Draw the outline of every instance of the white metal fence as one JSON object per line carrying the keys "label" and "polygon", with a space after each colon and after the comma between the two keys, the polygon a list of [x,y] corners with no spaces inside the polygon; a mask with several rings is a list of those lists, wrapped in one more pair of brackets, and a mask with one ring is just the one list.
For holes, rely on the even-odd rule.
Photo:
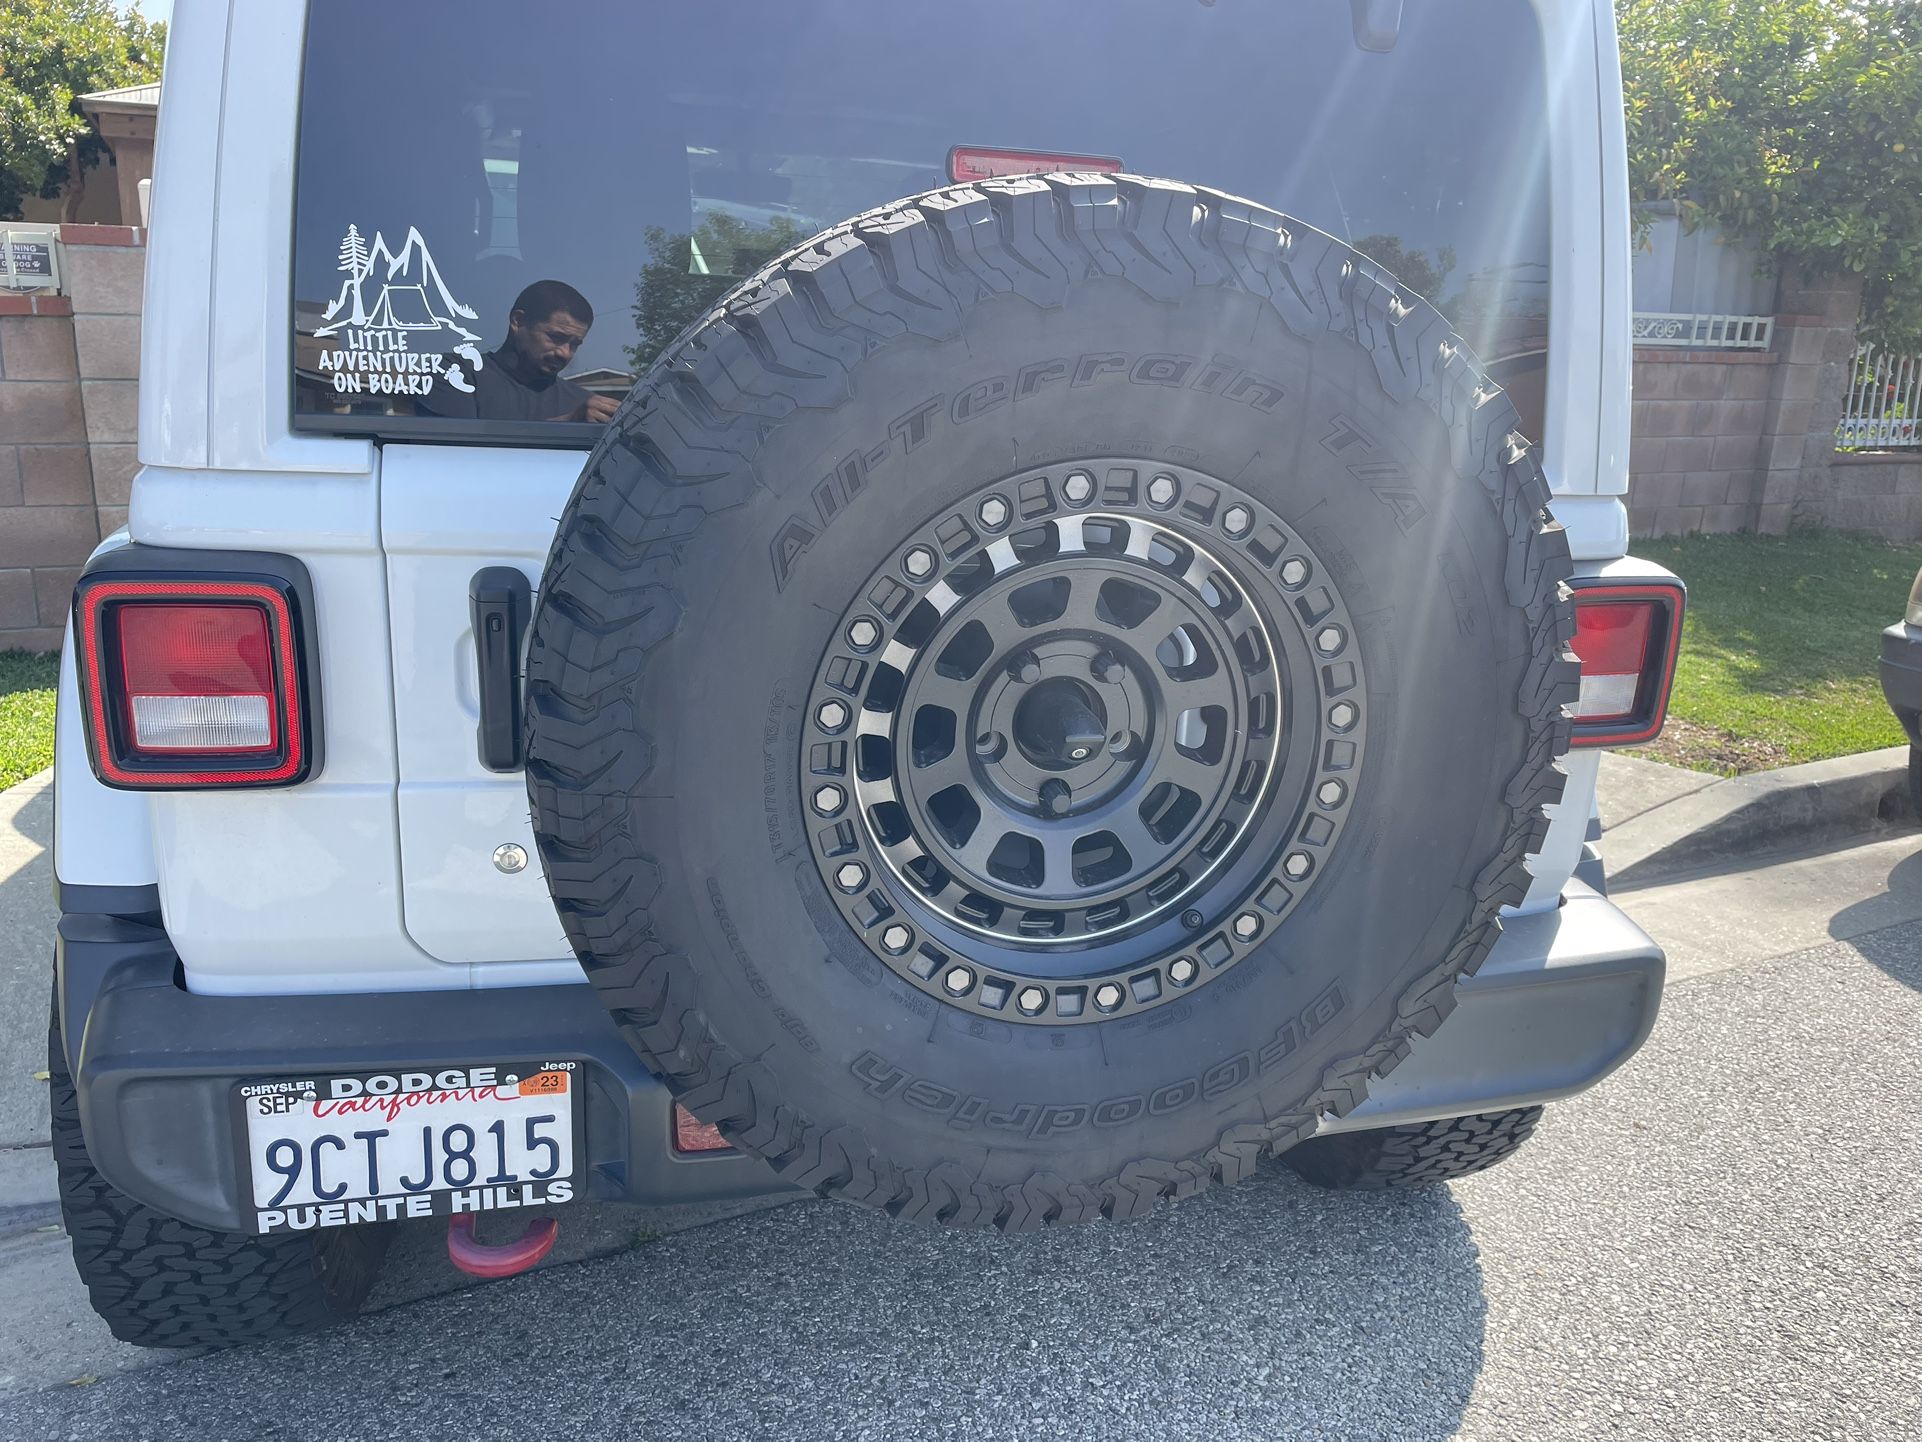
{"label": "white metal fence", "polygon": [[1638,312],[1633,315],[1632,340],[1637,347],[1666,347],[1767,350],[1772,343],[1774,316],[1649,312]]}
{"label": "white metal fence", "polygon": [[1843,417],[1837,428],[1837,446],[1850,449],[1922,447],[1922,429],[1917,428],[1922,412],[1922,356],[1893,354],[1865,345],[1858,349]]}

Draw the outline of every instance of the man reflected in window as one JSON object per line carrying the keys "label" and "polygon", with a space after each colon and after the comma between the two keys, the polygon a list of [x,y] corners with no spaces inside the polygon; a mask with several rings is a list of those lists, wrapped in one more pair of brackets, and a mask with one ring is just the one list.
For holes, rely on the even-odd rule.
{"label": "man reflected in window", "polygon": [[522,290],[509,313],[507,337],[497,349],[481,357],[472,346],[460,346],[451,357],[430,393],[416,403],[421,412],[452,418],[605,423],[612,418],[619,404],[613,397],[589,392],[560,374],[572,363],[595,318],[591,305],[575,288],[557,280],[540,280]]}

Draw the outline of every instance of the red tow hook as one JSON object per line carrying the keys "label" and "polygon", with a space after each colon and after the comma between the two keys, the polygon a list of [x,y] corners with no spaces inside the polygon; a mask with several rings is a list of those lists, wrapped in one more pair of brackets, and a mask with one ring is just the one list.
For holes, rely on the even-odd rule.
{"label": "red tow hook", "polygon": [[531,1222],[521,1237],[514,1241],[500,1244],[481,1243],[475,1236],[475,1213],[463,1213],[449,1217],[447,1241],[448,1254],[453,1265],[469,1275],[489,1279],[509,1277],[530,1269],[550,1253],[558,1236],[558,1219],[548,1218]]}

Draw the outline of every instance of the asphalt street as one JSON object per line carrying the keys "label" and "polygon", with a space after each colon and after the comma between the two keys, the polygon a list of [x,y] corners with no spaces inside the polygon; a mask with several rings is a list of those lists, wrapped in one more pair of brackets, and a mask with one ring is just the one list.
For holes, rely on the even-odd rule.
{"label": "asphalt street", "polygon": [[[118,1348],[85,1310],[58,1237],[21,1211],[0,1250],[0,1438],[941,1438],[1844,1439],[1922,1438],[1922,1196],[1914,1181],[1922,1121],[1922,837],[1905,835],[1744,873],[1682,881],[1622,898],[1676,959],[1661,1023],[1642,1054],[1595,1090],[1551,1109],[1536,1139],[1504,1167],[1440,1190],[1379,1196],[1319,1193],[1280,1171],[1130,1224],[1015,1238],[914,1230],[841,1205],[807,1201],[653,1237],[678,1222],[608,1209],[569,1221],[574,1258],[514,1281],[456,1290],[428,1232],[411,1236],[370,1317],[301,1342],[181,1359]],[[24,1032],[44,1019],[9,950],[9,1027]],[[3,1118],[18,1117],[10,1075]]]}

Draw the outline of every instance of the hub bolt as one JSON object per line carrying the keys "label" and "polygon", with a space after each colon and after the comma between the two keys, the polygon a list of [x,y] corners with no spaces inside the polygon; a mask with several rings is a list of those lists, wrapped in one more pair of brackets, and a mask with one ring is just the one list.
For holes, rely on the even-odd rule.
{"label": "hub bolt", "polygon": [[1177,484],[1173,478],[1165,474],[1155,476],[1150,483],[1147,492],[1149,503],[1159,508],[1165,508],[1172,504],[1177,495]]}
{"label": "hub bolt", "polygon": [[878,625],[871,620],[863,618],[855,621],[848,627],[847,636],[849,644],[858,650],[869,650],[879,641],[880,631]]}
{"label": "hub bolt", "polygon": [[1031,1015],[1040,1012],[1046,1004],[1046,994],[1041,988],[1031,986],[1021,990],[1017,998],[1017,1005],[1023,1012]]}
{"label": "hub bolt", "polygon": [[1354,725],[1357,715],[1356,708],[1349,702],[1337,702],[1329,711],[1329,722],[1336,730],[1346,730]]}
{"label": "hub bolt", "polygon": [[847,725],[850,715],[848,707],[839,701],[830,700],[822,704],[817,710],[817,722],[822,729],[831,732],[837,732]]}
{"label": "hub bolt", "polygon": [[1121,682],[1126,677],[1126,667],[1114,653],[1104,651],[1096,656],[1091,664],[1091,673],[1096,680],[1112,684]]}
{"label": "hub bolt", "polygon": [[813,794],[813,805],[818,812],[825,816],[833,816],[843,808],[845,797],[840,787],[830,785],[821,787]]}
{"label": "hub bolt", "polygon": [[1000,498],[991,496],[982,502],[978,509],[978,517],[982,525],[990,529],[998,529],[1007,523],[1009,510],[1006,502]]}
{"label": "hub bolt", "polygon": [[882,946],[891,953],[898,954],[907,950],[912,938],[911,932],[905,925],[895,924],[886,928],[882,935]]}
{"label": "hub bolt", "polygon": [[1332,807],[1338,805],[1342,800],[1345,793],[1342,784],[1337,781],[1330,780],[1321,785],[1317,793],[1317,800],[1325,807]]}
{"label": "hub bolt", "polygon": [[1250,941],[1260,932],[1260,919],[1252,913],[1243,913],[1236,918],[1233,924],[1233,931],[1236,937],[1243,941]]}
{"label": "hub bolt", "polygon": [[1041,809],[1044,815],[1055,819],[1063,815],[1069,810],[1071,800],[1071,789],[1067,783],[1056,777],[1043,782],[1038,792]]}
{"label": "hub bolt", "polygon": [[858,863],[848,863],[841,866],[836,873],[836,883],[843,891],[851,893],[858,890],[866,882],[866,869]]}
{"label": "hub bolt", "polygon": [[975,737],[974,747],[976,755],[984,760],[991,761],[999,760],[1006,750],[1006,740],[998,733],[989,732]]}
{"label": "hub bolt", "polygon": [[1341,649],[1344,639],[1343,633],[1338,627],[1330,626],[1322,629],[1316,636],[1316,646],[1325,655],[1333,655]]}
{"label": "hub bolt", "polygon": [[1095,995],[1095,1003],[1098,1009],[1105,1011],[1112,1011],[1120,1005],[1122,1000],[1122,989],[1114,983],[1107,983],[1097,988]]}
{"label": "hub bolt", "polygon": [[1282,583],[1294,589],[1304,584],[1308,576],[1308,568],[1306,563],[1298,559],[1290,559],[1283,564],[1280,573]]}
{"label": "hub bolt", "polygon": [[1094,488],[1093,478],[1084,472],[1073,472],[1066,477],[1063,487],[1064,493],[1069,501],[1074,504],[1082,504],[1091,498]]}
{"label": "hub bolt", "polygon": [[1311,867],[1311,862],[1307,855],[1297,852],[1289,855],[1284,862],[1283,871],[1290,879],[1299,880],[1307,875]]}
{"label": "hub bolt", "polygon": [[1191,958],[1181,957],[1172,962],[1169,967],[1170,978],[1176,985],[1185,986],[1193,982],[1198,970],[1196,963]]}
{"label": "hub bolt", "polygon": [[1023,683],[1031,684],[1039,680],[1041,675],[1040,660],[1031,652],[1022,652],[1011,658],[1008,664],[1008,673],[1014,679]]}
{"label": "hub bolt", "polygon": [[1232,537],[1240,537],[1250,529],[1252,518],[1250,511],[1244,506],[1236,505],[1231,507],[1223,514],[1223,529]]}
{"label": "hub bolt", "polygon": [[916,579],[924,579],[933,571],[935,563],[933,553],[924,547],[916,547],[909,550],[904,557],[904,568],[910,577]]}
{"label": "hub bolt", "polygon": [[951,993],[958,996],[966,993],[972,988],[974,977],[970,969],[964,966],[956,966],[947,972],[943,980],[944,987]]}

